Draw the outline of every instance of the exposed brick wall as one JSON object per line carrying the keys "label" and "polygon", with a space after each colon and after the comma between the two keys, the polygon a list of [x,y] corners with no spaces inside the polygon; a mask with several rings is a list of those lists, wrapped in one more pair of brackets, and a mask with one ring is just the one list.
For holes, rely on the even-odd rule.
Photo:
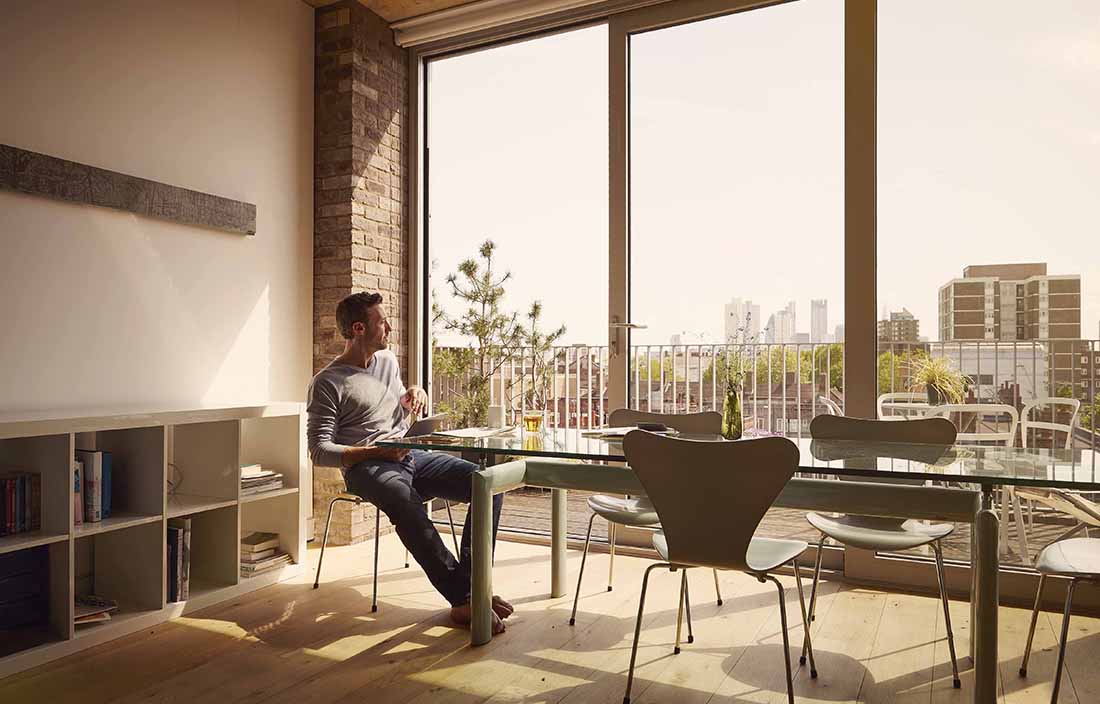
{"label": "exposed brick wall", "polygon": [[[336,330],[335,305],[345,295],[362,290],[383,292],[393,330],[390,342],[404,370],[407,364],[405,332],[409,323],[407,206],[405,200],[407,107],[406,52],[395,45],[393,34],[386,22],[354,0],[347,0],[315,10],[315,189],[313,363],[315,372],[343,351],[344,342]],[[374,507],[364,504],[357,508],[338,503],[330,533],[330,544],[356,543],[374,536]],[[323,528],[329,501],[343,487],[338,473],[317,471],[314,483],[314,515],[318,539]],[[382,532],[389,532],[388,523],[384,519]]]}
{"label": "exposed brick wall", "polygon": [[354,0],[345,1],[316,9],[314,315],[314,366],[315,372],[343,350],[343,342],[335,329],[334,304],[352,291],[381,291],[385,296],[393,332],[390,340],[403,368],[406,363],[405,334],[408,322],[406,169],[405,160],[407,87],[406,52],[395,45],[393,34],[386,22]]}

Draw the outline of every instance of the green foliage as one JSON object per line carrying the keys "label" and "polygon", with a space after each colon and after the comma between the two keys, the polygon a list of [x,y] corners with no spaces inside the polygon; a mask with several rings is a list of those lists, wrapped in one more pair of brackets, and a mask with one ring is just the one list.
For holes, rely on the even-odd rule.
{"label": "green foliage", "polygon": [[962,373],[955,369],[949,357],[931,357],[927,355],[917,355],[912,358],[910,385],[910,390],[917,392],[931,388],[936,390],[946,403],[961,403],[965,396],[967,380]]}
{"label": "green foliage", "polygon": [[510,360],[524,339],[525,331],[519,322],[517,314],[504,311],[501,306],[505,293],[504,284],[512,277],[508,271],[501,275],[494,271],[493,260],[496,245],[487,239],[479,248],[478,258],[466,259],[459,264],[457,273],[449,274],[446,280],[453,296],[467,304],[465,312],[457,318],[451,317],[437,305],[433,305],[433,322],[474,341],[470,348],[455,350],[437,350],[433,358],[433,373],[465,380],[455,395],[440,405],[440,410],[449,414],[452,421],[459,426],[478,426],[486,424],[491,381],[495,373]]}
{"label": "green foliage", "polygon": [[562,325],[552,332],[543,332],[540,328],[542,309],[542,303],[536,300],[532,304],[527,315],[528,325],[520,329],[523,344],[529,348],[532,357],[529,373],[525,372],[526,377],[523,390],[525,406],[532,409],[541,410],[547,407],[547,397],[554,367],[554,360],[551,354],[553,346],[566,333],[566,327]]}

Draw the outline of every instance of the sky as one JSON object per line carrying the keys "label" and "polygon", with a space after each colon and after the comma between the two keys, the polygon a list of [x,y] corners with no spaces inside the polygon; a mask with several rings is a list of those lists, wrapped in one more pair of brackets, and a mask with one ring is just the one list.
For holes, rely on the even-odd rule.
{"label": "sky", "polygon": [[[650,327],[633,335],[636,344],[662,344],[679,332],[721,343],[724,303],[736,296],[761,304],[763,319],[794,299],[800,332],[809,332],[809,300],[829,300],[829,330],[843,321],[843,1],[801,1],[637,35],[631,41],[631,168],[632,318]],[[1051,274],[1082,275],[1084,337],[1100,336],[1100,3],[1093,0],[1003,3],[990,0],[880,0],[878,74],[878,307],[895,311],[905,306],[921,320],[921,334],[936,340],[936,290],[970,264],[1045,261]],[[598,26],[434,61],[429,67],[429,227],[432,287],[444,307],[460,312],[443,278],[488,237],[498,244],[498,266],[511,272],[504,307],[522,312],[536,299],[543,301],[545,325],[567,324],[565,343],[607,344],[608,178],[607,29]],[[440,344],[459,342],[441,333]]]}

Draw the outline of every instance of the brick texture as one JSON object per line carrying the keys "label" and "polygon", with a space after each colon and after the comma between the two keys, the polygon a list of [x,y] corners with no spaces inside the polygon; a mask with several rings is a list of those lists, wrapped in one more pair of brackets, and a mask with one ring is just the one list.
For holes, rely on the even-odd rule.
{"label": "brick texture", "polygon": [[[391,345],[403,369],[407,366],[406,332],[408,324],[408,211],[405,200],[407,75],[406,52],[395,45],[393,34],[386,22],[355,0],[345,0],[315,10],[315,173],[313,359],[314,373],[343,351],[344,343],[336,329],[335,304],[351,292],[376,291],[383,293],[392,327]],[[374,508],[365,503],[359,507],[338,503],[330,530],[330,544],[350,544],[374,537]],[[315,528],[319,539],[330,499],[344,487],[338,472],[317,470],[314,478]],[[382,533],[391,530],[383,516]]]}

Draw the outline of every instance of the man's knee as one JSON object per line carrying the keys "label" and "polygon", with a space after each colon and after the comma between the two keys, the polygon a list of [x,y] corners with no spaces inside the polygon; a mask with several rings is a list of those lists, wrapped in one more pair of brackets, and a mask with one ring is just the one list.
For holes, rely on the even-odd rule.
{"label": "man's knee", "polygon": [[409,507],[414,507],[423,503],[416,494],[406,471],[399,465],[392,463],[377,463],[368,460],[357,464],[347,470],[346,483],[349,491],[376,505],[393,518]]}

